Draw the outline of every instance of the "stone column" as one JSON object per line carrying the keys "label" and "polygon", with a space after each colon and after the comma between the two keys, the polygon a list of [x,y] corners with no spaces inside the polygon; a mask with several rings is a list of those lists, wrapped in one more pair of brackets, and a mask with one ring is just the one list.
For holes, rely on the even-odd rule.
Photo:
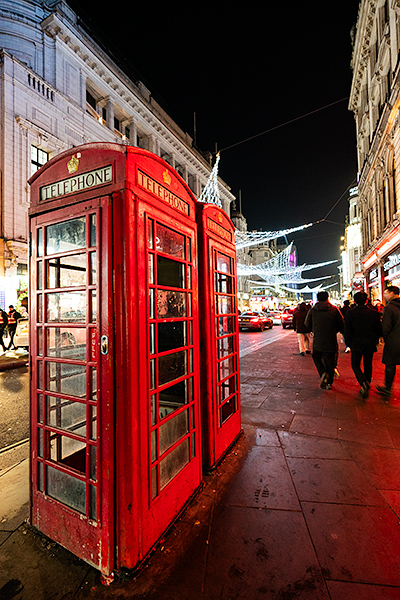
{"label": "stone column", "polygon": [[113,131],[114,131],[114,108],[112,100],[111,100],[109,96],[106,100],[106,107],[107,115],[106,123],[107,127]]}

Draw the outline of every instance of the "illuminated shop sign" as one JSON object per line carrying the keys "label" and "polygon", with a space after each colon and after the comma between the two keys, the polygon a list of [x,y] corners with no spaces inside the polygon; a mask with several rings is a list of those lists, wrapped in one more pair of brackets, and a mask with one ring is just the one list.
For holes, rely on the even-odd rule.
{"label": "illuminated shop sign", "polygon": [[384,269],[387,271],[400,264],[400,251],[399,253],[393,254],[389,256],[387,261],[384,265]]}
{"label": "illuminated shop sign", "polygon": [[78,175],[44,186],[40,188],[40,201],[48,201],[68,194],[80,192],[106,184],[111,183],[113,178],[112,165],[111,165]]}
{"label": "illuminated shop sign", "polygon": [[369,274],[369,280],[371,281],[378,278],[378,270],[376,269],[372,269]]}
{"label": "illuminated shop sign", "polygon": [[173,208],[181,212],[186,215],[189,215],[189,204],[176,196],[166,188],[156,181],[154,180],[144,173],[138,170],[138,185],[168,204]]}
{"label": "illuminated shop sign", "polygon": [[219,224],[212,220],[213,219],[208,218],[207,220],[207,224],[209,229],[210,230],[220,237],[229,241],[232,241],[232,233],[227,230]]}

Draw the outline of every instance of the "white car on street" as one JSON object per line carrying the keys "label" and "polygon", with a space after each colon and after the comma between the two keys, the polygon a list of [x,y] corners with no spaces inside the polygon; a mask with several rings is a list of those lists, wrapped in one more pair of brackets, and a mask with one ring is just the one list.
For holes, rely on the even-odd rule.
{"label": "white car on street", "polygon": [[24,348],[28,351],[29,345],[29,322],[28,318],[24,318],[18,320],[15,336],[13,341],[15,348]]}

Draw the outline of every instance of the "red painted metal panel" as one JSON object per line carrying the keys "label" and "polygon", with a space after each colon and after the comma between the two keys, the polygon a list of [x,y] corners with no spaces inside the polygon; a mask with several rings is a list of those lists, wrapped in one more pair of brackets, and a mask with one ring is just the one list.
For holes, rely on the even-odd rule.
{"label": "red painted metal panel", "polygon": [[237,316],[237,293],[236,252],[234,236],[234,225],[223,210],[214,205],[197,203],[196,208],[197,221],[199,230],[199,272],[201,293],[200,298],[200,318],[203,325],[201,329],[202,363],[202,434],[203,462],[206,467],[214,467],[241,432],[239,346]]}

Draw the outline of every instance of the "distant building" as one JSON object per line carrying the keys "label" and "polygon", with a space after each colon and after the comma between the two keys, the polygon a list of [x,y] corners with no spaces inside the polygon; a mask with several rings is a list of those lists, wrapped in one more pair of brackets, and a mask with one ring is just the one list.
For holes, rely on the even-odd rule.
{"label": "distant building", "polygon": [[382,291],[389,283],[400,285],[400,140],[399,134],[400,122],[400,63],[399,59],[400,41],[400,0],[361,0],[355,35],[352,61],[353,77],[350,96],[349,107],[354,113],[356,125],[359,178],[359,204],[361,215],[362,249],[362,259],[369,295],[374,299],[382,299]]}
{"label": "distant building", "polygon": [[[70,147],[97,141],[119,142],[148,149],[160,156],[176,169],[198,198],[211,172],[211,154],[204,155],[194,147],[192,138],[178,127],[157,102],[143,83],[131,80],[91,36],[66,2],[59,0],[19,0],[15,2],[0,0],[0,89],[1,105],[0,118],[1,152],[0,277],[0,306],[15,304],[18,296],[27,285],[29,187],[26,180],[47,160]],[[220,195],[223,208],[229,214],[233,197],[228,186],[220,179]]]}
{"label": "distant building", "polygon": [[[238,309],[242,312],[250,307],[251,288],[247,277],[237,277],[237,285]],[[235,200],[231,206],[231,220],[238,231],[243,232],[247,232],[247,221],[241,211],[240,191],[238,205]],[[237,250],[237,263],[240,264],[249,265],[250,263],[249,248],[245,247]]]}
{"label": "distant building", "polygon": [[361,260],[361,224],[360,209],[358,205],[358,187],[354,187],[349,190],[349,213],[347,218],[342,248],[342,267],[341,271],[342,281],[342,296],[345,297],[356,292],[364,289],[363,281],[364,279]]}

